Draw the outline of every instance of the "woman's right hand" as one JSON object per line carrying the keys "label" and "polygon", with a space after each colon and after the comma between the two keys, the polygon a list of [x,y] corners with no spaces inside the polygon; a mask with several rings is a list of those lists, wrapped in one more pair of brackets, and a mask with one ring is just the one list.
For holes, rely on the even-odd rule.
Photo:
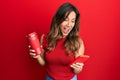
{"label": "woman's right hand", "polygon": [[32,58],[36,58],[36,59],[40,57],[40,55],[36,55],[36,54],[35,50],[32,49],[30,45],[28,46],[29,50],[29,53]]}
{"label": "woman's right hand", "polygon": [[[44,53],[44,49],[42,49],[42,53],[41,54],[37,54],[37,56],[35,50],[32,49],[30,45],[28,46],[29,48],[29,53],[31,57],[37,59],[37,60],[41,66],[44,66],[45,65],[44,54],[43,56]],[[44,34],[43,34],[40,39],[40,44],[42,45]]]}
{"label": "woman's right hand", "polygon": [[[31,47],[31,45],[28,46],[29,50],[29,53],[31,57],[35,58],[39,58],[40,56],[40,54],[36,55],[35,49],[34,51]],[[40,39],[40,43],[41,47],[42,48],[43,39],[45,35],[43,34],[42,34]],[[42,49],[42,53],[44,53],[44,50]]]}
{"label": "woman's right hand", "polygon": [[31,46],[29,44],[28,48],[29,46],[29,53],[31,57],[37,59],[37,60],[41,66],[44,66],[45,65],[45,61],[43,55],[44,54],[40,54],[36,55],[35,50],[31,49]]}

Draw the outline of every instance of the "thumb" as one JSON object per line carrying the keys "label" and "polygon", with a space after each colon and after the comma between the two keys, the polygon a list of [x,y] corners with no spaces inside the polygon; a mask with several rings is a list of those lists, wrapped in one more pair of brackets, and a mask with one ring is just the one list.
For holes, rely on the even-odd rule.
{"label": "thumb", "polygon": [[44,36],[46,35],[42,34],[40,39],[40,43],[42,46]]}

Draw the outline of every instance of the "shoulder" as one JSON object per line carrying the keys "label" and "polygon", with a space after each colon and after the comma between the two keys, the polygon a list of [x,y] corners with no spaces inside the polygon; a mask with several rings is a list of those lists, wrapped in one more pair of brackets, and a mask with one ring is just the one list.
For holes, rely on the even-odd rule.
{"label": "shoulder", "polygon": [[84,45],[84,43],[81,37],[80,39],[80,44]]}

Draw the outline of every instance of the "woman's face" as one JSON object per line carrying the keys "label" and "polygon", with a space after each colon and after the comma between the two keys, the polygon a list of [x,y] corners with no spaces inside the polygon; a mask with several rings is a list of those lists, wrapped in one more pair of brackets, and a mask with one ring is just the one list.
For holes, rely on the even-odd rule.
{"label": "woman's face", "polygon": [[64,37],[66,37],[70,32],[73,28],[75,24],[76,17],[76,13],[73,11],[71,12],[70,13],[66,19],[60,24],[60,29],[63,36]]}

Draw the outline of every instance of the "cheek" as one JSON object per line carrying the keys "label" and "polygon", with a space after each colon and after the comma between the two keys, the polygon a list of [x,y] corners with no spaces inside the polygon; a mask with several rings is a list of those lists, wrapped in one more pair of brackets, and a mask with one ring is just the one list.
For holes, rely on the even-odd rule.
{"label": "cheek", "polygon": [[64,20],[61,24],[61,26],[63,26],[67,25],[67,22],[65,21]]}
{"label": "cheek", "polygon": [[71,27],[73,28],[75,26],[74,22]]}
{"label": "cheek", "polygon": [[60,24],[60,29],[61,29],[67,24],[64,22]]}

